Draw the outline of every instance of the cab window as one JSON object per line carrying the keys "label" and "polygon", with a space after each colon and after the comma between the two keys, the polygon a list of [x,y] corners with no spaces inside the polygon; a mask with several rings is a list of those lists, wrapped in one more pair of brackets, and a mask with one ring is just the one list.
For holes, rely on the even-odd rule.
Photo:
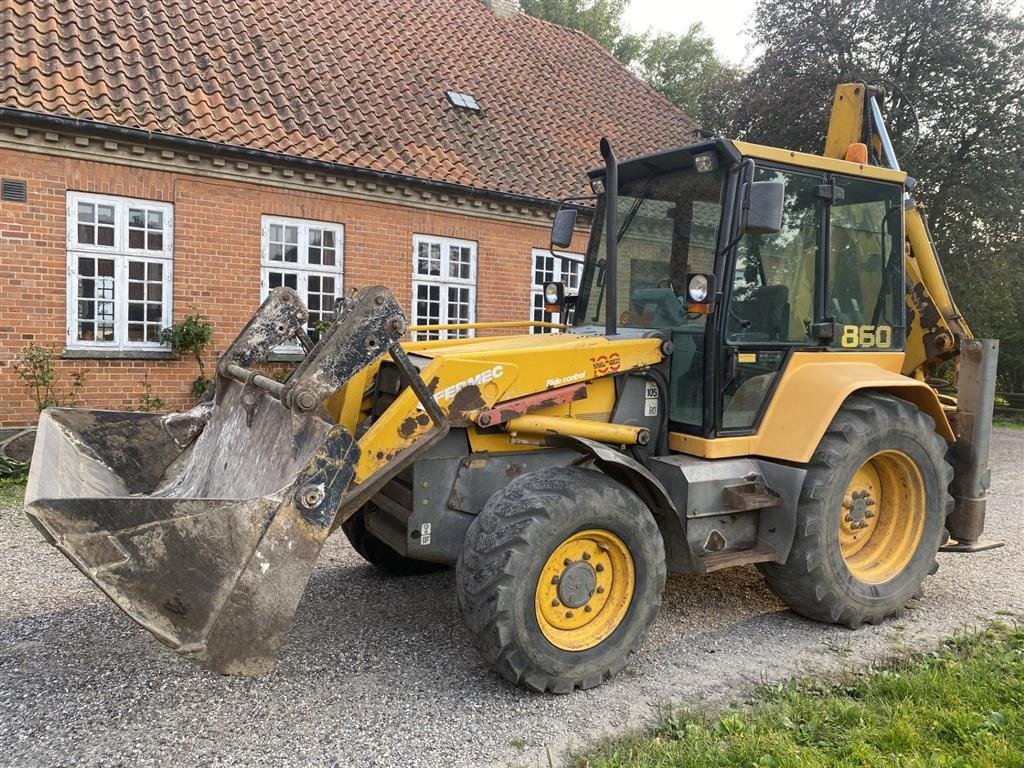
{"label": "cab window", "polygon": [[745,236],[738,245],[729,306],[726,342],[739,345],[807,342],[815,312],[815,285],[816,263],[821,237],[822,205],[817,191],[824,180],[820,176],[758,168],[756,180],[779,180],[785,183],[785,204],[782,229],[778,234]]}
{"label": "cab window", "polygon": [[830,346],[843,349],[902,349],[903,339],[903,263],[902,190],[896,185],[861,179],[836,177],[835,182],[843,191],[842,199],[831,205],[825,314],[832,317],[838,328]]}

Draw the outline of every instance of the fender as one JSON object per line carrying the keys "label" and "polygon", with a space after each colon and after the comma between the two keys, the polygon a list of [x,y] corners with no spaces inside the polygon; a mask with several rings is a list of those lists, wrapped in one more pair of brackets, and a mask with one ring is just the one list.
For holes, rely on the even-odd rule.
{"label": "fender", "polygon": [[742,456],[755,456],[802,464],[809,461],[836,413],[850,395],[866,390],[881,391],[910,402],[933,419],[937,433],[951,444],[956,441],[953,431],[934,390],[923,382],[900,374],[904,356],[902,352],[795,352],[780,373],[778,382],[756,433],[751,435],[708,439],[675,433],[669,434],[670,449],[705,458],[722,458]]}
{"label": "fender", "polygon": [[661,532],[665,547],[668,570],[680,572],[704,572],[704,567],[693,555],[688,545],[684,526],[679,511],[661,482],[644,466],[631,457],[605,444],[585,438],[570,436],[550,436],[547,442],[576,450],[592,459],[596,467],[616,481],[634,491],[649,508]]}

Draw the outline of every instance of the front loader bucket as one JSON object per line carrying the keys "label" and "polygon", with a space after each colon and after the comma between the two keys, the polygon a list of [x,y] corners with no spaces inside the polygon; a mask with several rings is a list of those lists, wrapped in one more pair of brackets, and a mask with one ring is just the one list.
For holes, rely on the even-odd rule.
{"label": "front loader bucket", "polygon": [[[334,388],[385,351],[404,330],[404,318],[389,331],[380,326],[399,309],[393,300],[358,304],[332,328],[330,349],[323,348],[328,336],[312,350],[294,376],[284,385],[253,373],[235,374],[286,338],[297,335],[305,321],[305,309],[292,291],[276,290],[218,364],[217,398],[183,414],[164,415],[53,408],[41,414],[26,496],[26,512],[43,534],[131,618],[178,652],[220,673],[261,674],[273,665],[323,543],[347,510],[343,502],[359,456],[359,447],[345,429],[335,425],[320,404],[327,388]],[[363,345],[365,354],[353,357],[351,349]]]}

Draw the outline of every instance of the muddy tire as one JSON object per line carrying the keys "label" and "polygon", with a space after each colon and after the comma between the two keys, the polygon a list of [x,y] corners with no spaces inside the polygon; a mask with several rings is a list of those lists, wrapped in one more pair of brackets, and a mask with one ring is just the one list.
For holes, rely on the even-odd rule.
{"label": "muddy tire", "polygon": [[353,548],[368,563],[387,573],[400,576],[421,575],[437,572],[450,567],[443,564],[410,558],[401,555],[366,529],[364,511],[369,504],[359,510],[340,526]]}
{"label": "muddy tire", "polygon": [[559,466],[520,476],[491,498],[469,528],[457,569],[457,595],[464,622],[474,643],[487,663],[507,680],[537,691],[565,692],[594,687],[623,669],[629,654],[638,648],[659,611],[666,570],[663,542],[653,517],[638,496],[598,471]]}
{"label": "muddy tire", "polygon": [[854,627],[902,614],[908,601],[920,592],[924,578],[937,569],[936,553],[945,536],[945,522],[954,502],[948,491],[953,471],[946,459],[947,444],[935,431],[933,420],[908,402],[880,393],[863,393],[849,397],[835,417],[809,463],[797,513],[796,538],[786,563],[758,565],[769,586],[793,611],[811,619]]}

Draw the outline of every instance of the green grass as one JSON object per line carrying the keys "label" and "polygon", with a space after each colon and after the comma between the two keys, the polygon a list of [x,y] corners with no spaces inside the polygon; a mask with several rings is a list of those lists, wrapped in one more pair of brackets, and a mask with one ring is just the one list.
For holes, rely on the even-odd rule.
{"label": "green grass", "polygon": [[691,767],[806,768],[825,766],[867,766],[882,768],[975,768],[1024,766],[1024,628],[997,624],[982,633],[959,635],[934,653],[910,657],[859,675],[849,674],[839,681],[803,680],[760,690],[750,708],[728,710],[713,717],[679,711],[666,716],[655,730],[602,743],[590,753],[573,756],[569,764],[577,768],[687,768]]}
{"label": "green grass", "polygon": [[993,421],[993,427],[998,428],[1006,428],[1024,430],[1024,422],[1008,420],[997,419]]}
{"label": "green grass", "polygon": [[25,479],[18,479],[0,478],[0,507],[19,508],[24,505]]}

